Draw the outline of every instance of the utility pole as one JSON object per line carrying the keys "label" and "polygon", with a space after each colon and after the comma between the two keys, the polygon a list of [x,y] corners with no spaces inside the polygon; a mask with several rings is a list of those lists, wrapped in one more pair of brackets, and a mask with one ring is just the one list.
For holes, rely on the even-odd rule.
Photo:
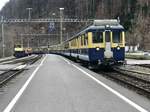
{"label": "utility pole", "polygon": [[59,8],[60,10],[60,44],[62,44],[63,39],[62,34],[63,32],[62,33],[63,29],[62,31],[63,25],[62,26],[63,18],[63,12],[64,8]]}
{"label": "utility pole", "polygon": [[67,32],[67,41],[69,38],[69,34]]}
{"label": "utility pole", "polygon": [[21,38],[21,45],[23,49],[24,46],[23,43],[24,45],[23,40],[23,36],[24,35],[20,34]]}
{"label": "utility pole", "polygon": [[38,44],[38,48],[40,48],[40,38],[37,39],[38,43],[36,44]]}
{"label": "utility pole", "polygon": [[[30,22],[31,18],[31,12],[32,8],[26,8],[27,11],[28,9],[28,19]],[[27,37],[27,42],[28,40],[27,45],[27,46],[29,49],[30,45],[29,37]],[[28,24],[29,32],[30,34],[30,23]]]}
{"label": "utility pole", "polygon": [[4,59],[5,55],[5,43],[4,30],[4,23],[3,22],[4,18],[5,17],[1,16],[2,26],[2,56]]}
{"label": "utility pole", "polygon": [[25,9],[29,11],[28,14],[28,19],[31,20],[31,12],[32,8],[27,8]]}

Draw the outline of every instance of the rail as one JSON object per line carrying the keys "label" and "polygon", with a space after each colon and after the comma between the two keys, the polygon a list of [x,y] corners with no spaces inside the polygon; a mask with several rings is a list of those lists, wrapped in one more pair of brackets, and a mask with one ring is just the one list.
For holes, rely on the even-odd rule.
{"label": "rail", "polygon": [[115,69],[111,72],[103,72],[99,74],[101,74],[105,77],[115,80],[117,83],[121,83],[122,84],[126,87],[127,86],[132,89],[136,91],[136,92],[145,96],[149,98],[150,98],[150,81],[145,79],[141,77],[137,77],[136,75],[134,76],[133,74],[129,73],[123,73],[122,71]]}
{"label": "rail", "polygon": [[[0,86],[1,86],[11,79],[17,75],[21,73],[25,70],[24,68],[18,69],[14,69],[16,68],[12,69],[11,69],[7,71],[2,73],[1,75],[0,73]],[[33,57],[31,61],[31,59],[29,60],[27,60],[23,61],[23,64],[29,65],[33,64],[37,61],[42,57],[42,55],[38,55],[40,56],[36,56],[34,59]],[[25,67],[25,66],[24,65],[24,67]]]}
{"label": "rail", "polygon": [[[0,21],[0,23],[44,23],[55,22],[59,22],[62,20],[59,19],[52,19],[48,18],[44,18],[42,19],[4,19]],[[81,23],[81,22],[85,23],[89,22],[93,22],[93,19],[75,19],[65,18],[64,20],[63,18],[62,22],[66,22],[79,23],[77,22]]]}

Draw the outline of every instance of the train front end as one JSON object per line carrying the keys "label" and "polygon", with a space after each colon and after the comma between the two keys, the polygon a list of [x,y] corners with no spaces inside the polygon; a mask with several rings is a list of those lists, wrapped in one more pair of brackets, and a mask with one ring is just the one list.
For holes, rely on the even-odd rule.
{"label": "train front end", "polygon": [[19,44],[18,44],[14,46],[14,52],[13,56],[17,58],[20,58],[25,56],[26,54],[24,48]]}
{"label": "train front end", "polygon": [[124,63],[125,57],[125,34],[123,26],[121,26],[117,20],[98,20],[100,21],[96,21],[89,31],[89,58],[91,63],[96,64],[112,65],[113,64]]}

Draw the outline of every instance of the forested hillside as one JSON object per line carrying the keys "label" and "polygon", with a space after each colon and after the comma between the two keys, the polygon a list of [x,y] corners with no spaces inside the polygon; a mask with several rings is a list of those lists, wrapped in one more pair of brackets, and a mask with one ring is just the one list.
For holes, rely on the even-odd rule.
{"label": "forested hillside", "polygon": [[[150,36],[149,38],[150,32],[150,22],[149,24],[150,18],[150,0],[10,0],[2,10],[0,13],[2,15],[6,18],[26,18],[28,17],[28,13],[26,9],[27,7],[31,7],[33,8],[32,13],[32,18],[48,18],[53,17],[58,18],[59,16],[59,10],[60,6],[65,8],[64,13],[64,17],[67,18],[89,18],[94,19],[115,18],[119,17],[121,21],[121,25],[122,23],[126,29],[127,33],[127,43],[130,44],[134,45],[138,43],[140,44],[141,49],[150,49],[150,44],[149,46],[150,40]],[[71,29],[71,33],[74,30],[70,24],[67,24],[68,29]],[[52,17],[52,13],[55,13],[55,17],[54,14]]]}

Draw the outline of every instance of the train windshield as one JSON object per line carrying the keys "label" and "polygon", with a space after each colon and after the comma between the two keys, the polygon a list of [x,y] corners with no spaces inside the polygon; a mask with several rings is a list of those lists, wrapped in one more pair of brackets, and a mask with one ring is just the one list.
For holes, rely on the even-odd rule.
{"label": "train windshield", "polygon": [[103,32],[93,32],[93,40],[92,38],[93,42],[94,43],[103,43]]}
{"label": "train windshield", "polygon": [[121,43],[122,39],[122,32],[118,31],[114,31],[113,34],[113,42],[116,43]]}

